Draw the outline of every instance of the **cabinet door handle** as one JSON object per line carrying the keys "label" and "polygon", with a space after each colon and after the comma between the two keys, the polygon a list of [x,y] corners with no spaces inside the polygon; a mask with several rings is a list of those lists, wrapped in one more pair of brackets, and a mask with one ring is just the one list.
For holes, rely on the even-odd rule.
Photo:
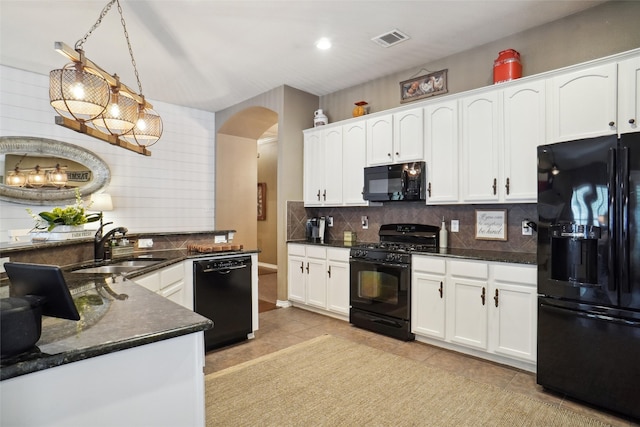
{"label": "cabinet door handle", "polygon": [[330,279],[331,275],[331,266],[330,267],[329,265],[328,270],[327,272]]}
{"label": "cabinet door handle", "polygon": [[482,305],[484,306],[485,304],[486,290],[484,286],[482,289],[481,297]]}
{"label": "cabinet door handle", "polygon": [[321,193],[319,188],[317,195],[317,200],[320,201],[320,199]]}
{"label": "cabinet door handle", "polygon": [[495,300],[495,307],[498,307],[499,305],[499,291],[497,288],[495,291],[494,302]]}
{"label": "cabinet door handle", "polygon": [[399,152],[396,152],[395,155],[398,156],[399,156]]}
{"label": "cabinet door handle", "polygon": [[506,180],[506,184],[505,186],[506,190],[506,194],[509,195],[510,187],[510,180],[508,177]]}
{"label": "cabinet door handle", "polygon": [[429,182],[427,192],[428,190],[428,196],[431,197],[431,182]]}
{"label": "cabinet door handle", "polygon": [[612,127],[616,124],[615,123],[614,121],[610,121],[609,124],[610,127]]}
{"label": "cabinet door handle", "polygon": [[439,293],[441,300],[443,297],[443,283],[441,280],[439,289]]}
{"label": "cabinet door handle", "polygon": [[494,178],[492,187],[493,191],[493,195],[496,195],[497,193],[497,180],[498,179]]}
{"label": "cabinet door handle", "polygon": [[323,201],[326,201],[326,188],[323,192]]}
{"label": "cabinet door handle", "polygon": [[632,119],[629,119],[628,123],[630,124],[634,124],[635,123],[635,119],[634,118],[630,118]]}
{"label": "cabinet door handle", "polygon": [[309,273],[309,263],[307,261],[306,271],[308,275]]}
{"label": "cabinet door handle", "polygon": [[304,273],[304,263],[302,260],[300,268],[302,273]]}

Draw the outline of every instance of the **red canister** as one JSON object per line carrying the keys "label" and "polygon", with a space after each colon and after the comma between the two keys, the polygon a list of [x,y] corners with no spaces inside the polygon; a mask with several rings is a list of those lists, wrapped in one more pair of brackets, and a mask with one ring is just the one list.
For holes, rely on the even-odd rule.
{"label": "red canister", "polygon": [[522,65],[520,59],[520,54],[516,51],[512,49],[507,49],[499,53],[498,57],[494,62],[494,84],[508,81],[522,77]]}

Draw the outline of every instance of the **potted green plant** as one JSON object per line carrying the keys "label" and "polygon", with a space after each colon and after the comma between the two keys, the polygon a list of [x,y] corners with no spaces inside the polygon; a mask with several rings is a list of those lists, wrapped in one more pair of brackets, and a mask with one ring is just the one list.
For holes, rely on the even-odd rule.
{"label": "potted green plant", "polygon": [[55,228],[61,226],[81,226],[87,223],[98,221],[102,218],[102,213],[94,213],[88,214],[84,211],[91,206],[91,202],[86,208],[81,197],[79,189],[76,188],[76,201],[74,205],[70,205],[63,207],[56,207],[51,211],[45,211],[38,214],[34,214],[31,209],[26,209],[28,213],[32,216],[36,222],[35,229],[42,230],[51,231]]}

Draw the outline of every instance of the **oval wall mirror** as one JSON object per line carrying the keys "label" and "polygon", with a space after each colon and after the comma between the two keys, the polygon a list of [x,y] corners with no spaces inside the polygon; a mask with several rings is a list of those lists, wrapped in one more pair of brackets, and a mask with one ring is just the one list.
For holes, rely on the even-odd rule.
{"label": "oval wall mirror", "polygon": [[[110,171],[108,165],[100,158],[90,151],[75,145],[51,139],[33,137],[9,136],[0,138],[0,161],[2,177],[0,187],[0,199],[17,203],[40,205],[52,205],[75,200],[75,189],[79,188],[82,196],[85,197],[105,187],[110,182]],[[43,182],[28,183],[24,186],[6,185],[10,176],[17,169],[25,177],[36,174],[46,178]],[[48,178],[53,175],[57,168],[66,172],[67,180],[64,184]]]}

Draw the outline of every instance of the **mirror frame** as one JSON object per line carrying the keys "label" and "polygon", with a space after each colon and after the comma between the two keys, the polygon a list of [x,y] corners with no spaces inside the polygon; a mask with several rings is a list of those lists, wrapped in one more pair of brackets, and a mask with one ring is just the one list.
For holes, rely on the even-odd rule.
{"label": "mirror frame", "polygon": [[[106,162],[90,151],[76,145],[51,139],[35,137],[15,136],[0,137],[0,154],[9,154],[26,153],[40,155],[50,155],[75,161],[87,167],[92,172],[93,178],[88,184],[78,187],[83,198],[108,186],[111,177],[110,170]],[[17,203],[37,205],[52,205],[62,202],[75,201],[75,188],[65,188],[58,190],[45,190],[29,188],[13,187],[0,183],[0,200],[8,201]]]}

